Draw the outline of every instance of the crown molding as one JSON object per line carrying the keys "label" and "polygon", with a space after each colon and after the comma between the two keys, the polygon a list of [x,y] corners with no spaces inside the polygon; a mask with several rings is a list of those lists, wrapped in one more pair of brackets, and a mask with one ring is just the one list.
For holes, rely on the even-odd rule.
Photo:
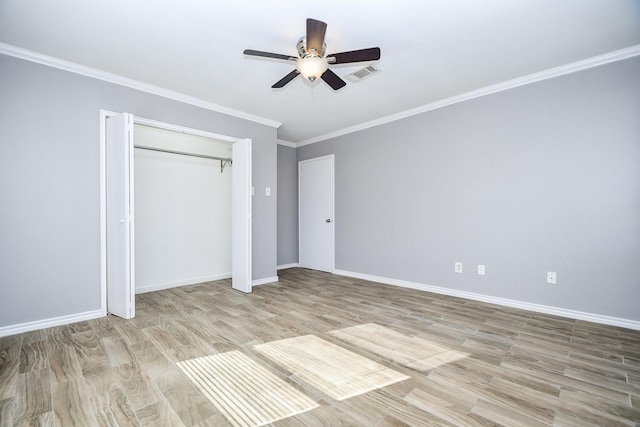
{"label": "crown molding", "polygon": [[[378,126],[469,100],[537,82],[573,73],[640,55],[640,44],[590,58],[506,81],[437,101],[414,108],[301,141],[296,143],[278,139],[278,144],[296,148]],[[37,63],[138,90],[191,105],[276,128],[281,126],[282,122],[272,120],[209,102],[201,99],[131,79],[39,53],[0,42],[0,54],[6,55]]]}
{"label": "crown molding", "polygon": [[496,93],[518,87],[569,74],[633,57],[640,55],[640,45],[635,45],[630,47],[568,64],[506,81],[423,105],[418,107],[346,128],[301,141],[295,145],[299,147],[341,136],[392,122],[476,98]]}
{"label": "crown molding", "polygon": [[283,123],[226,107],[198,98],[114,74],[39,53],[0,42],[0,54],[10,56],[92,78],[142,91],[148,93],[201,108],[276,128],[280,127]]}
{"label": "crown molding", "polygon": [[294,148],[297,148],[298,144],[289,141],[278,139],[277,142],[278,145],[281,145]]}

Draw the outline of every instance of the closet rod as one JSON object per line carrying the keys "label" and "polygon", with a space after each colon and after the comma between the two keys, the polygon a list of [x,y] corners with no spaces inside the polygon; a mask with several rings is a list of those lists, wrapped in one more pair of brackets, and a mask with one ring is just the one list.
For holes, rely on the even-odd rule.
{"label": "closet rod", "polygon": [[147,150],[167,153],[187,156],[217,160],[221,161],[221,174],[223,171],[226,165],[232,166],[232,157],[225,158],[200,154],[189,153],[180,151],[170,150],[152,147],[138,145],[134,145],[134,148],[142,149]]}

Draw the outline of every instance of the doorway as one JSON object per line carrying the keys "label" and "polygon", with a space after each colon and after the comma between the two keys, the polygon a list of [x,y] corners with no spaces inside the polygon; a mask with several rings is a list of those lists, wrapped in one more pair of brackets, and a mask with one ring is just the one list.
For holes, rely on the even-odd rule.
{"label": "doorway", "polygon": [[330,155],[298,162],[299,183],[299,263],[301,267],[330,272],[334,271],[334,155]]}
{"label": "doorway", "polygon": [[[230,143],[233,162],[231,177],[231,239],[233,243],[231,250],[231,265],[232,287],[243,292],[251,292],[251,140],[231,137],[136,117],[130,114],[101,111],[101,263],[102,301],[101,305],[103,314],[112,313],[124,318],[135,317],[135,218],[134,211],[135,189],[134,156],[134,124],[199,136]],[[225,164],[230,167],[231,162],[225,157],[221,163],[221,170]]]}

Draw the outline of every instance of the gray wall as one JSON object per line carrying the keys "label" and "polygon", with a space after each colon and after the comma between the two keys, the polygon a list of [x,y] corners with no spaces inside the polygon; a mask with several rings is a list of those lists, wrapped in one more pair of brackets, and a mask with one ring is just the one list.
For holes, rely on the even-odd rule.
{"label": "gray wall", "polygon": [[278,242],[277,265],[282,265],[298,263],[298,179],[296,155],[296,149],[288,146],[278,145],[277,150],[278,160],[277,183],[278,187],[277,212],[277,217],[278,231],[277,236]]}
{"label": "gray wall", "polygon": [[[634,58],[487,96],[298,149],[298,160],[334,152],[336,181],[336,269],[350,271],[597,314],[640,321],[640,134],[640,58]],[[558,272],[558,285],[546,285],[546,271]],[[456,260],[464,263],[464,274],[453,273]],[[477,264],[486,264],[486,276],[476,275]]]}
{"label": "gray wall", "polygon": [[[255,186],[275,188],[277,162],[276,129],[127,88],[6,56],[0,56],[0,327],[76,314],[100,309],[100,260],[99,109],[130,112],[138,116],[237,137],[244,137],[253,139],[253,182]],[[257,192],[253,200],[253,279],[276,277],[276,198]]]}

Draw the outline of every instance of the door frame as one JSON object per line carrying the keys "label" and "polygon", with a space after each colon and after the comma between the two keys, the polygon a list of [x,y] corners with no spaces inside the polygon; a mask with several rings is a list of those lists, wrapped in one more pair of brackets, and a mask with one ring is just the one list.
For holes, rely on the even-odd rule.
{"label": "door frame", "polygon": [[[100,267],[101,297],[100,309],[102,317],[107,315],[107,261],[106,257],[107,251],[106,210],[106,179],[107,175],[106,156],[106,119],[121,113],[100,109],[100,138],[99,147],[100,163],[99,167],[100,179]],[[173,131],[234,143],[241,141],[248,141],[251,146],[251,139],[230,136],[155,120],[133,115],[133,123]],[[252,230],[249,226],[249,239],[245,242],[247,246],[243,252],[249,254],[244,270],[248,275],[248,285],[244,286],[244,292],[251,292],[252,270],[252,260],[250,255],[252,251]],[[244,189],[249,195],[249,200],[246,214],[250,220],[252,216],[251,191],[252,179],[251,150],[249,150],[248,179],[248,188]],[[243,190],[236,187],[232,192],[232,204],[237,191]],[[234,219],[232,215],[232,228],[233,230]]]}
{"label": "door frame", "polygon": [[329,155],[321,156],[298,161],[298,265],[301,267],[305,267],[301,262],[300,252],[302,245],[302,239],[301,226],[302,226],[300,205],[301,203],[301,187],[300,183],[301,179],[301,164],[308,163],[315,161],[330,159],[331,161],[331,200],[332,204],[331,209],[331,219],[333,223],[331,238],[331,265],[330,272],[335,272],[335,226],[336,222],[335,217],[335,157],[334,153]]}

